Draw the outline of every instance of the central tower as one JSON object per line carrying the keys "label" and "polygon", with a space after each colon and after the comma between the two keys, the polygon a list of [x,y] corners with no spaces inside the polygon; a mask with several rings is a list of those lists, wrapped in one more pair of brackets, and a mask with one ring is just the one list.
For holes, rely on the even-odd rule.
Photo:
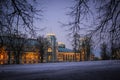
{"label": "central tower", "polygon": [[55,62],[56,60],[56,38],[55,34],[47,34],[47,40],[48,40],[50,44],[51,52],[48,53],[50,57],[47,58],[49,58],[48,61]]}

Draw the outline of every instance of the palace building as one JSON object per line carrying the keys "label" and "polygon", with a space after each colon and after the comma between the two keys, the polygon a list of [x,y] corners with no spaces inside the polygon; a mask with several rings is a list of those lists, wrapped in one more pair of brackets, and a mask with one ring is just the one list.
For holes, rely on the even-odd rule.
{"label": "palace building", "polygon": [[64,43],[60,42],[58,42],[57,56],[57,60],[60,61],[67,61],[72,62],[70,61],[75,61],[76,58],[76,61],[80,61],[80,53],[77,53],[75,58],[75,52],[74,54],[73,50],[66,48]]}
{"label": "palace building", "polygon": [[[15,42],[17,43],[10,42],[9,40],[5,40],[7,39],[7,36],[6,36],[2,39],[6,39],[2,41],[7,41],[5,42],[4,42],[4,46],[0,48],[0,64],[16,64],[18,60],[19,62],[19,64],[27,64],[40,63],[41,56],[40,55],[39,51],[36,47],[36,43],[37,45],[38,43],[36,39],[31,39],[23,40],[23,38],[18,38],[19,41]],[[66,62],[79,61],[83,61],[85,60],[85,56],[86,56],[84,52],[85,51],[81,52],[74,53],[74,51],[70,49],[66,48],[65,44],[61,42],[57,42],[55,34],[47,34],[46,39],[49,41],[50,45],[47,50],[45,54],[44,55],[44,62]],[[91,56],[91,60],[95,59],[94,58],[94,54],[90,55]],[[9,45],[17,45],[10,48]],[[23,43],[21,42],[25,42],[21,45],[24,45],[24,47],[20,45],[22,44],[19,43]],[[17,39],[16,39],[15,39],[12,41],[17,40]]]}

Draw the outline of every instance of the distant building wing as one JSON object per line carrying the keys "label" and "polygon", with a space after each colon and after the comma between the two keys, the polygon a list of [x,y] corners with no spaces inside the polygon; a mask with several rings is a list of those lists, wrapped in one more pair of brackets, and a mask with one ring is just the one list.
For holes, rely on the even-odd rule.
{"label": "distant building wing", "polygon": [[58,52],[73,52],[73,50],[66,48],[58,48]]}

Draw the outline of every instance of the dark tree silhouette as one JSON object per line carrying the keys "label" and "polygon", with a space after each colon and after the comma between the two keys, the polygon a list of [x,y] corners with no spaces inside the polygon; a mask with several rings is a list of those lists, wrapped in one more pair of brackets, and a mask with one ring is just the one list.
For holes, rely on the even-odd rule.
{"label": "dark tree silhouette", "polygon": [[81,55],[84,51],[84,56],[85,60],[90,60],[90,56],[92,53],[92,42],[90,38],[86,36],[87,37],[85,37],[81,39],[81,43],[80,47]]}
{"label": "dark tree silhouette", "polygon": [[[80,40],[79,42],[80,38],[81,28],[80,24],[82,24],[81,20],[87,18],[83,15],[87,14],[85,15],[89,14],[88,10],[89,12],[89,7],[85,4],[89,1],[85,0],[75,0],[75,5],[69,9],[71,9],[71,11],[66,15],[68,15],[72,18],[72,22],[71,20],[68,24],[64,24],[63,26],[67,26],[68,28],[68,32],[69,30],[68,34],[72,39],[72,43],[73,49],[75,53],[76,56],[76,53],[80,50],[78,49],[79,45]],[[76,57],[75,55],[75,59],[76,61]]]}
{"label": "dark tree silhouette", "polygon": [[101,50],[100,55],[101,53],[101,59],[104,60],[108,60],[110,55],[109,54],[107,50],[107,47],[106,43],[102,43],[101,46]]}
{"label": "dark tree silhouette", "polygon": [[38,20],[41,17],[38,15],[42,13],[38,13],[42,11],[41,10],[37,10],[34,5],[35,0],[0,0],[0,37],[1,35],[0,40],[2,46],[3,38],[1,37],[7,34],[19,33],[20,32],[25,33],[29,33],[29,35],[32,34],[30,35],[34,35],[35,31],[35,26],[33,24],[34,19],[37,17]]}
{"label": "dark tree silhouette", "polygon": [[86,60],[90,60],[90,56],[92,52],[92,41],[89,37],[85,37],[85,44],[86,52],[85,50],[86,54]]}
{"label": "dark tree silhouette", "polygon": [[[75,0],[75,4],[71,9],[71,13],[69,15],[73,17],[73,22],[70,22],[68,25],[70,26],[69,29],[74,36],[74,33],[80,33],[81,27],[81,22],[84,21],[84,18],[90,15],[87,14],[92,13],[90,14],[94,13],[92,12],[93,10],[96,15],[94,15],[92,16],[96,18],[94,22],[97,24],[95,25],[91,25],[96,27],[91,30],[91,33],[88,35],[92,36],[91,39],[94,37],[94,39],[100,43],[103,43],[101,42],[106,41],[111,47],[111,57],[112,59],[116,59],[117,55],[120,54],[119,52],[120,50],[120,22],[119,24],[120,18],[120,1],[118,0],[91,0],[93,1],[89,0]],[[92,5],[89,3],[92,2]],[[93,6],[92,7],[92,8],[89,7]],[[89,27],[88,28],[92,27],[91,26]]]}
{"label": "dark tree silhouette", "polygon": [[72,44],[75,55],[75,62],[76,60],[76,54],[81,52],[77,52],[79,51],[79,48],[80,38],[79,34],[75,33],[77,34],[74,34]]}
{"label": "dark tree silhouette", "polygon": [[100,39],[102,38],[104,40],[108,41],[108,43],[111,47],[111,57],[112,59],[116,59],[117,55],[116,55],[117,53],[120,49],[120,22],[119,24],[120,18],[120,7],[119,9],[120,5],[120,1],[118,0],[100,0],[100,3],[102,4],[99,4],[98,9],[99,14],[100,14],[98,18],[98,21],[100,21],[98,25],[93,33],[93,34],[95,33],[100,34]]}
{"label": "dark tree silhouette", "polygon": [[40,56],[40,62],[43,63],[44,58],[44,54],[45,54],[49,46],[49,41],[45,38],[43,36],[39,36],[37,39],[38,43],[36,46],[38,48]]}
{"label": "dark tree silhouette", "polygon": [[6,36],[8,43],[7,41],[8,45],[7,43],[8,58],[8,64],[11,64],[10,60],[11,62],[11,56],[13,53],[14,59],[14,63],[16,64],[20,64],[21,56],[22,58],[22,52],[23,54],[25,50],[25,46],[24,48],[26,41],[26,35],[22,34],[17,35],[13,34],[14,35]]}
{"label": "dark tree silhouette", "polygon": [[[34,7],[35,0],[0,0],[0,47],[5,46],[3,43],[4,41],[4,36],[7,36],[8,37],[8,41],[10,41],[9,46],[11,51],[8,51],[10,52],[12,51],[14,53],[15,57],[15,63],[19,64],[19,58],[21,54],[22,50],[23,52],[24,37],[20,35],[21,33],[24,34],[24,33],[27,34],[34,36],[35,32],[35,27],[33,23],[34,19],[39,19],[41,12],[40,14],[38,13],[42,11],[41,10],[37,10],[35,6]],[[10,58],[10,53],[9,55],[9,60]]]}

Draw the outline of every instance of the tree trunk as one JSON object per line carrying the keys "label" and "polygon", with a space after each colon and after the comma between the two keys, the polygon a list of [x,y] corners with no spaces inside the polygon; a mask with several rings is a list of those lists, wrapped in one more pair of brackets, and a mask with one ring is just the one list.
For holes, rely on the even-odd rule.
{"label": "tree trunk", "polygon": [[9,50],[8,53],[8,64],[11,64],[11,54]]}
{"label": "tree trunk", "polygon": [[40,62],[43,63],[43,55],[41,55],[41,57]]}
{"label": "tree trunk", "polygon": [[44,55],[43,57],[44,51],[41,51],[40,54],[40,58],[41,56],[40,62],[43,63]]}
{"label": "tree trunk", "polygon": [[19,53],[16,53],[15,51],[15,64],[19,64]]}

